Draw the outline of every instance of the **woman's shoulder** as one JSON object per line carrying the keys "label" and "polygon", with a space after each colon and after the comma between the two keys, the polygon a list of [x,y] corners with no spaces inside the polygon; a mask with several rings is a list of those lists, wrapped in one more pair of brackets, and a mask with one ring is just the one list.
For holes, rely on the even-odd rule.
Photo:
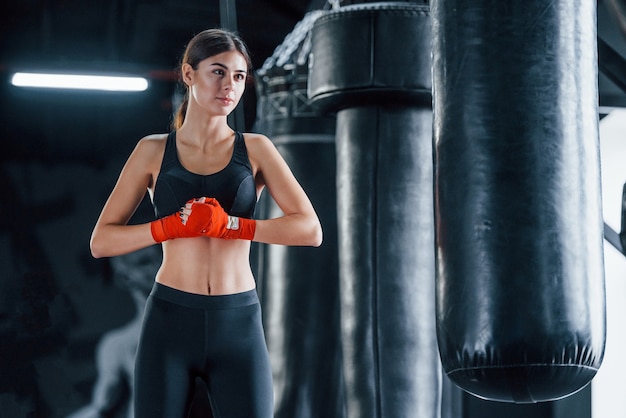
{"label": "woman's shoulder", "polygon": [[244,133],[244,140],[249,160],[252,165],[255,172],[263,171],[268,165],[272,165],[272,161],[276,158],[277,151],[272,141],[265,135],[257,133]]}
{"label": "woman's shoulder", "polygon": [[160,133],[158,134],[153,134],[147,135],[142,138],[137,142],[134,153],[138,153],[144,155],[162,154],[169,134],[165,133]]}
{"label": "woman's shoulder", "polygon": [[136,167],[151,167],[156,162],[160,162],[164,153],[166,141],[167,141],[168,134],[152,134],[142,137],[136,144],[134,149],[128,159],[127,164]]}
{"label": "woman's shoulder", "polygon": [[243,132],[242,134],[247,142],[251,140],[252,141],[270,141],[268,137],[266,135],[258,133],[252,132]]}
{"label": "woman's shoulder", "polygon": [[251,133],[247,132],[243,134],[245,143],[248,150],[255,151],[261,151],[268,148],[274,148],[274,145],[270,139],[266,136],[262,134],[256,133]]}
{"label": "woman's shoulder", "polygon": [[169,135],[168,133],[158,133],[156,134],[150,134],[145,136],[139,140],[137,145],[148,148],[153,147],[163,147],[165,144]]}

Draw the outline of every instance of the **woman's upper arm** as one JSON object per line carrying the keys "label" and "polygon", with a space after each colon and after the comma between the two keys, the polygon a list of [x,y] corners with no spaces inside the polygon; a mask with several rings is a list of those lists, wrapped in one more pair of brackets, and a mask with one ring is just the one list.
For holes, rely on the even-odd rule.
{"label": "woman's upper arm", "polygon": [[123,167],[116,184],[107,201],[98,220],[98,224],[103,225],[111,224],[122,225],[126,224],[143,199],[148,188],[152,186],[155,161],[160,163],[159,152],[162,157],[162,144],[155,138],[147,137],[140,140]]}
{"label": "woman's upper arm", "polygon": [[126,226],[129,220],[141,202],[159,169],[163,150],[163,142],[154,137],[141,139],[126,162],[112,191],[98,219],[91,235],[90,246],[92,255],[97,258],[125,254],[155,243],[148,225],[138,225]]}

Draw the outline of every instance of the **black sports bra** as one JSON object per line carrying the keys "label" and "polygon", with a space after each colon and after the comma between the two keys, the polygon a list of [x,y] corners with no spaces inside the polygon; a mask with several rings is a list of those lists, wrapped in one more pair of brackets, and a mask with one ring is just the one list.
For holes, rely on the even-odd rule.
{"label": "black sports bra", "polygon": [[239,132],[235,132],[235,141],[233,153],[230,161],[225,168],[215,173],[207,175],[202,175],[191,172],[182,166],[179,160],[176,145],[176,134],[174,130],[168,136],[161,166],[153,194],[153,205],[156,217],[161,218],[176,212],[190,199],[202,197],[214,197],[229,215],[249,218],[253,217],[257,200],[255,180],[253,176],[243,135]]}

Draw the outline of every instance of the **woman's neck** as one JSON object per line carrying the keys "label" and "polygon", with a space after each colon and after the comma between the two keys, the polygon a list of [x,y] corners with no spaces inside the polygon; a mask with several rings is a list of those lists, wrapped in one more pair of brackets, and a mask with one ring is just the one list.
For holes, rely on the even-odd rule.
{"label": "woman's neck", "polygon": [[202,120],[186,117],[182,125],[177,131],[177,135],[183,138],[187,141],[200,143],[217,142],[231,137],[233,133],[233,129],[228,125],[226,116],[216,116],[218,117],[205,118]]}

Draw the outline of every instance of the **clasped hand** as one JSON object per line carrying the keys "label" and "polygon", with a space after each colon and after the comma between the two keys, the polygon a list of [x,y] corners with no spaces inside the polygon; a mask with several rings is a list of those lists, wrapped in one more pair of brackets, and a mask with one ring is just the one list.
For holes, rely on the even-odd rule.
{"label": "clasped hand", "polygon": [[179,211],[179,220],[185,228],[183,232],[187,237],[202,236],[221,238],[228,223],[228,216],[217,200],[213,198],[203,197],[189,200]]}
{"label": "clasped hand", "polygon": [[[242,238],[239,226],[239,218],[230,216],[226,213],[217,200],[213,198],[202,197],[189,200],[178,212],[158,220],[151,223],[151,230],[153,237],[157,243],[170,239],[195,237],[202,236],[227,239]],[[254,234],[254,224],[252,226],[252,237]],[[253,219],[245,221],[254,223]]]}

